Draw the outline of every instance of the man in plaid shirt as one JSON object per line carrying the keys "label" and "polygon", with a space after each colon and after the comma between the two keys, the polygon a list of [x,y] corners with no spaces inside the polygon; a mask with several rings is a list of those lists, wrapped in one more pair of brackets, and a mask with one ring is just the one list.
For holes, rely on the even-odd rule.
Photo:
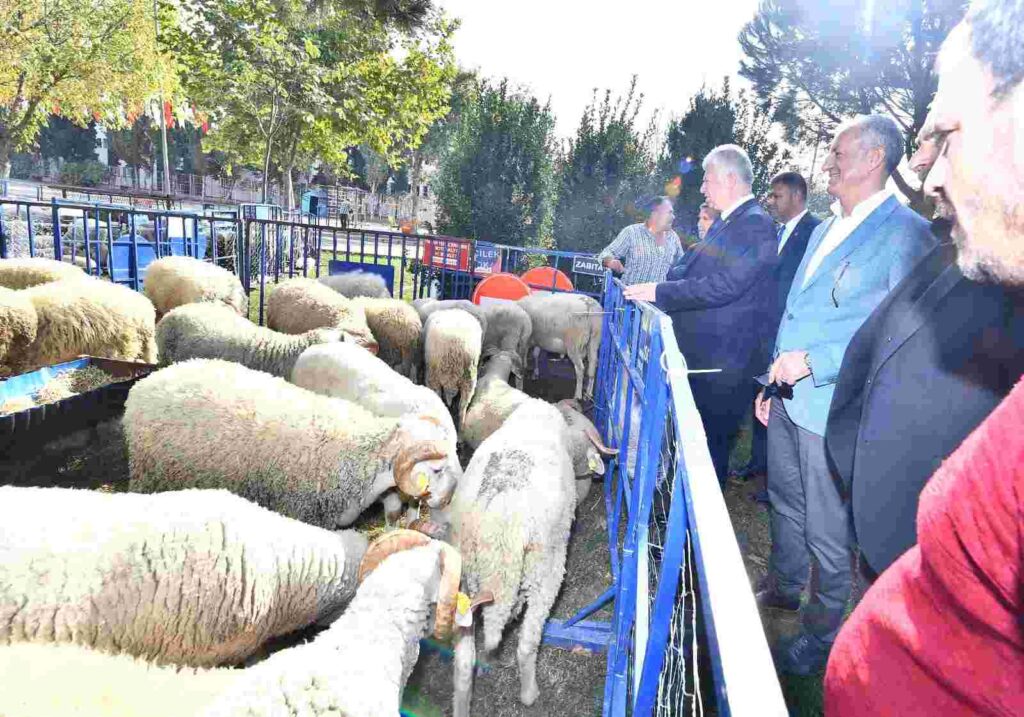
{"label": "man in plaid shirt", "polygon": [[615,274],[620,274],[624,285],[664,281],[668,271],[683,255],[683,250],[679,237],[671,228],[674,217],[672,202],[668,197],[659,196],[647,205],[648,215],[646,222],[630,225],[622,229],[614,241],[599,254],[598,259]]}

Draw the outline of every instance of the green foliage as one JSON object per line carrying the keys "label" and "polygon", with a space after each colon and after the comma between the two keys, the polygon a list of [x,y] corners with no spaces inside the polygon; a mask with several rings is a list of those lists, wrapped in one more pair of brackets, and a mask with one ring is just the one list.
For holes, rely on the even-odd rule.
{"label": "green foliage", "polygon": [[103,181],[107,167],[102,163],[95,160],[74,162],[67,162],[61,168],[60,180],[62,184],[76,186],[88,187],[97,186]]}
{"label": "green foliage", "polygon": [[169,93],[176,89],[173,68],[160,53],[154,33],[152,0],[5,0],[0,21],[0,178],[8,175],[10,153],[30,148],[52,112],[82,126],[95,119],[112,128],[126,125],[126,110],[145,101],[159,90]]}
{"label": "green foliage", "polygon": [[182,0],[187,22],[168,31],[166,40],[179,59],[188,92],[211,117],[211,132],[205,143],[207,150],[221,150],[230,163],[263,166],[265,194],[271,170],[276,168],[290,181],[293,167],[314,163],[345,166],[344,148],[363,142],[395,164],[404,150],[421,142],[431,122],[447,110],[448,87],[455,72],[450,37],[456,26],[441,13],[428,11],[428,5],[417,0],[306,4],[297,0]]}
{"label": "green foliage", "polygon": [[675,205],[677,230],[696,235],[696,222],[700,204],[704,201],[699,189],[703,179],[702,160],[717,145],[732,143],[742,146],[750,157],[754,172],[753,193],[760,198],[766,195],[771,177],[784,169],[791,158],[791,152],[771,136],[772,115],[760,107],[748,93],[741,91],[734,96],[727,77],[718,91],[704,87],[691,98],[689,109],[681,119],[671,122],[667,131],[665,150],[658,167],[659,178],[671,189],[670,180],[679,176],[679,192]]}
{"label": "green foliage", "polygon": [[130,167],[135,168],[152,166],[154,149],[154,135],[157,130],[149,118],[144,115],[137,118],[129,128],[109,132],[110,156],[111,163],[116,166],[121,160]]}
{"label": "green foliage", "polygon": [[554,231],[558,246],[571,251],[598,252],[609,243],[623,226],[642,219],[636,208],[637,200],[649,190],[654,161],[652,148],[655,131],[655,119],[642,134],[635,126],[642,105],[643,95],[636,97],[636,79],[634,75],[626,96],[612,101],[610,89],[598,105],[596,94],[584,111],[575,137],[567,143],[566,151],[558,163],[557,180],[559,194],[554,217]]}
{"label": "green foliage", "polygon": [[[804,0],[761,0],[755,18],[744,27],[738,39],[747,58],[741,62],[740,74],[752,82],[758,98],[774,107],[774,118],[784,124],[788,141],[812,145],[828,139],[838,123],[855,114],[879,112],[891,115],[906,133],[908,154],[913,151],[915,138],[924,122],[937,86],[933,63],[942,41],[963,15],[966,4],[961,0],[897,0],[880,5],[870,0],[840,0],[826,4]],[[902,190],[913,199],[919,196],[894,175]]]}
{"label": "green foliage", "polygon": [[46,124],[42,127],[37,141],[40,155],[47,159],[62,159],[68,161],[84,161],[96,159],[96,150],[98,143],[95,130],[95,123],[91,122],[85,127],[79,126],[62,117],[55,115],[50,115]]}
{"label": "green foliage", "polygon": [[518,246],[536,246],[551,235],[554,185],[554,119],[549,106],[543,106],[525,91],[511,88],[506,79],[495,84],[484,82],[473,96],[467,100],[434,184],[439,206],[439,230],[448,234]]}

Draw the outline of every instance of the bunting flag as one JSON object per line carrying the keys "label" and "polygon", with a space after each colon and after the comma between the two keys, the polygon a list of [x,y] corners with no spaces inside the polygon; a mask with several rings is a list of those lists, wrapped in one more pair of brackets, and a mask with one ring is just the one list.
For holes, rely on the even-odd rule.
{"label": "bunting flag", "polygon": [[172,107],[170,101],[164,101],[164,118],[167,128],[174,128],[174,117],[172,111]]}

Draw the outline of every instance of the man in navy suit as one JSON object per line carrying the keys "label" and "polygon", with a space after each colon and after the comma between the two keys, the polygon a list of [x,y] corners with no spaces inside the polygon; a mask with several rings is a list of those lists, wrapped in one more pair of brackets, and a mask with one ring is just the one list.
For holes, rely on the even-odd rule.
{"label": "man in navy suit", "polygon": [[[939,190],[933,227],[942,241],[879,306],[852,338],[843,360],[829,413],[825,438],[829,459],[851,512],[862,572],[871,581],[917,541],[916,519],[919,494],[930,476],[980,422],[1002,401],[1024,370],[1024,292],[1004,285],[967,280],[956,264],[957,250],[948,233],[955,211]],[[921,131],[918,150],[909,163],[923,181],[940,153],[942,140],[929,118]]]}
{"label": "man in navy suit", "polygon": [[773,223],[751,194],[753,171],[748,155],[737,145],[719,145],[703,159],[704,177],[701,190],[710,205],[722,213],[703,240],[686,253],[682,261],[670,270],[665,282],[633,285],[625,290],[626,299],[652,301],[670,316],[678,345],[690,369],[721,369],[719,373],[694,374],[690,378],[694,399],[703,421],[713,463],[720,482],[725,482],[730,445],[750,400],[752,376],[763,371],[764,307],[774,301],[775,286],[771,276],[778,259],[776,236]]}
{"label": "man in navy suit", "polygon": [[854,334],[886,296],[936,244],[927,221],[901,203],[884,187],[903,156],[904,140],[898,125],[886,115],[859,116],[838,129],[823,168],[829,175],[828,192],[836,198],[831,217],[815,228],[792,284],[778,332],[769,380],[793,386],[792,399],[758,400],[757,414],[768,430],[768,477],[772,542],[767,585],[756,595],[760,606],[796,611],[812,565],[814,574],[799,636],[776,655],[776,666],[782,672],[809,674],[824,668],[831,645],[842,622],[852,585],[851,559],[853,544],[849,515],[829,469],[824,442],[827,417],[844,353]]}
{"label": "man in navy suit", "polygon": [[[778,260],[773,277],[777,287],[776,302],[765,307],[768,329],[765,334],[764,365],[769,364],[776,334],[795,273],[803,258],[809,237],[821,221],[806,209],[807,183],[798,172],[787,171],[778,174],[772,178],[766,204],[767,211],[780,225],[778,229]],[[766,428],[756,419],[753,423],[751,458],[749,464],[737,473],[742,477],[764,479],[767,469]],[[767,493],[762,490],[761,502],[767,502]]]}

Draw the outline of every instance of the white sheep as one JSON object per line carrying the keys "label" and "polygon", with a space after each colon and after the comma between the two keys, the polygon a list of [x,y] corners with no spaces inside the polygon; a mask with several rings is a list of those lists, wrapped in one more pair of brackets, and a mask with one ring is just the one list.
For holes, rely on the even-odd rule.
{"label": "white sheep", "polygon": [[[269,639],[314,624],[331,622],[355,594],[358,567],[366,549],[366,539],[354,531],[328,532],[276,514],[222,490],[187,490],[154,495],[113,494],[60,488],[0,487],[0,645],[17,642],[72,643],[108,652],[122,652],[155,662],[206,666],[242,662]],[[40,516],[46,516],[48,527],[40,531]]]}
{"label": "white sheep", "polygon": [[[496,351],[515,351],[522,359],[522,367],[526,366],[532,328],[531,316],[515,302],[497,302],[482,307],[487,319],[482,349],[485,356]],[[523,389],[523,376],[521,371],[514,374],[517,388]]]}
{"label": "white sheep", "polygon": [[[444,476],[448,479],[436,488],[439,495],[449,495],[462,472],[457,453],[457,433],[450,413],[438,395],[426,387],[417,385],[395,371],[380,359],[353,344],[337,343],[312,347],[303,352],[296,362],[290,379],[293,384],[319,394],[345,399],[361,406],[375,415],[396,418],[423,416],[432,418],[441,426],[448,449],[448,469]],[[385,517],[390,521],[396,519],[401,509],[401,501],[396,490],[385,495]],[[437,506],[436,497],[426,501],[433,507]]]}
{"label": "white sheep", "polygon": [[31,301],[23,292],[0,287],[0,376],[6,376],[15,370],[10,357],[25,353],[35,340],[38,328],[38,317]]}
{"label": "white sheep", "polygon": [[484,307],[479,306],[468,300],[440,300],[433,298],[416,299],[411,304],[420,317],[421,321],[425,324],[429,316],[436,311],[452,309],[460,309],[472,314],[480,324],[482,332],[486,335],[488,331],[488,318]]}
{"label": "white sheep", "polygon": [[467,312],[456,309],[448,309],[433,313],[428,317],[424,330],[425,385],[441,395],[447,405],[452,405],[457,394],[459,398],[457,412],[457,424],[461,429],[476,387],[478,366],[481,354],[482,332],[480,324]]}
{"label": "white sheep", "polygon": [[365,313],[361,307],[313,279],[307,278],[293,278],[280,283],[271,293],[266,302],[267,326],[273,330],[288,334],[300,334],[320,328],[336,328],[351,336],[361,345],[374,353],[378,352],[378,344],[369,327]]}
{"label": "white sheep", "polygon": [[66,361],[85,355],[156,363],[157,349],[154,337],[155,312],[152,304],[145,296],[128,288],[104,280],[88,278],[84,275],[79,279],[65,279],[37,285],[17,292],[6,291],[0,294],[0,327],[22,326],[29,319],[25,299],[30,303],[36,318],[35,336],[30,340],[31,331],[11,331],[6,354],[0,355],[0,374],[15,374]]}
{"label": "white sheep", "polygon": [[122,655],[109,655],[77,646],[23,644],[0,647],[0,712],[8,717],[51,717],[57,714],[116,715],[126,717],[274,717],[285,714],[300,717],[380,717],[399,713],[402,691],[419,655],[419,642],[444,604],[454,613],[455,589],[447,575],[450,550],[435,540],[391,554],[365,576],[346,612],[311,642],[280,651],[259,664],[243,670],[160,667]]}
{"label": "white sheep", "polygon": [[144,282],[144,293],[153,303],[159,317],[181,305],[199,302],[213,302],[229,307],[242,316],[246,308],[246,297],[239,279],[232,272],[208,262],[185,256],[171,256],[156,260],[147,267]]}
{"label": "white sheep", "polygon": [[[448,508],[434,513],[440,521],[450,526],[452,544],[458,549],[463,559],[462,591],[471,594],[490,593],[495,602],[482,608],[484,651],[489,654],[498,647],[504,628],[525,607],[517,651],[520,680],[520,701],[531,706],[540,694],[536,678],[537,651],[547,619],[563,580],[568,540],[576,504],[575,479],[569,453],[568,427],[557,408],[539,399],[531,399],[516,409],[499,430],[487,439],[474,454]],[[469,717],[476,648],[473,628],[457,631],[454,664],[454,717]]]}
{"label": "white sheep", "polygon": [[129,459],[131,491],[152,492],[190,487],[225,488],[285,515],[327,528],[348,526],[388,489],[396,487],[412,498],[429,494],[439,505],[451,498],[441,488],[450,458],[443,431],[432,419],[421,417],[387,418],[375,416],[353,403],[312,393],[278,378],[226,361],[195,359],[164,368],[137,382],[128,394],[123,421]]}
{"label": "white sheep", "polygon": [[254,324],[225,305],[212,303],[193,303],[174,308],[161,319],[156,328],[156,338],[161,362],[165,365],[198,358],[232,361],[256,370],[284,378],[289,377],[300,354],[311,346],[342,341],[343,333],[336,329],[319,329],[298,335],[288,335]]}
{"label": "white sheep", "polygon": [[[461,432],[462,440],[475,450],[491,435],[501,427],[517,408],[532,399],[526,394],[508,384],[509,375],[519,370],[520,360],[517,352],[501,351],[490,358],[478,382],[474,398],[469,407]],[[580,503],[587,497],[592,483],[591,474],[603,475],[605,471],[603,456],[616,456],[618,451],[605,446],[595,426],[582,413],[578,404],[570,400],[564,400],[555,404],[569,427],[569,446],[574,472],[577,477],[577,499]]]}
{"label": "white sheep", "polygon": [[23,289],[63,279],[82,279],[88,277],[80,268],[70,263],[39,257],[34,258],[25,257],[21,258],[0,259],[0,287],[12,289]]}
{"label": "white sheep", "polygon": [[[518,304],[530,315],[532,326],[530,345],[560,355],[568,355],[574,366],[577,382],[575,396],[576,400],[593,396],[603,319],[601,306],[595,299],[582,294],[557,293],[553,294],[533,294],[519,300]],[[584,395],[584,376],[586,376],[586,391]],[[536,365],[533,373],[536,379]]]}
{"label": "white sheep", "polygon": [[348,298],[364,297],[381,298],[390,298],[391,294],[383,277],[377,274],[361,271],[355,271],[319,277],[319,282]]}
{"label": "white sheep", "polygon": [[415,382],[417,378],[417,369],[423,352],[422,337],[423,325],[415,309],[407,303],[398,299],[359,297],[350,301],[364,310],[367,322],[380,347],[379,356],[389,365]]}

